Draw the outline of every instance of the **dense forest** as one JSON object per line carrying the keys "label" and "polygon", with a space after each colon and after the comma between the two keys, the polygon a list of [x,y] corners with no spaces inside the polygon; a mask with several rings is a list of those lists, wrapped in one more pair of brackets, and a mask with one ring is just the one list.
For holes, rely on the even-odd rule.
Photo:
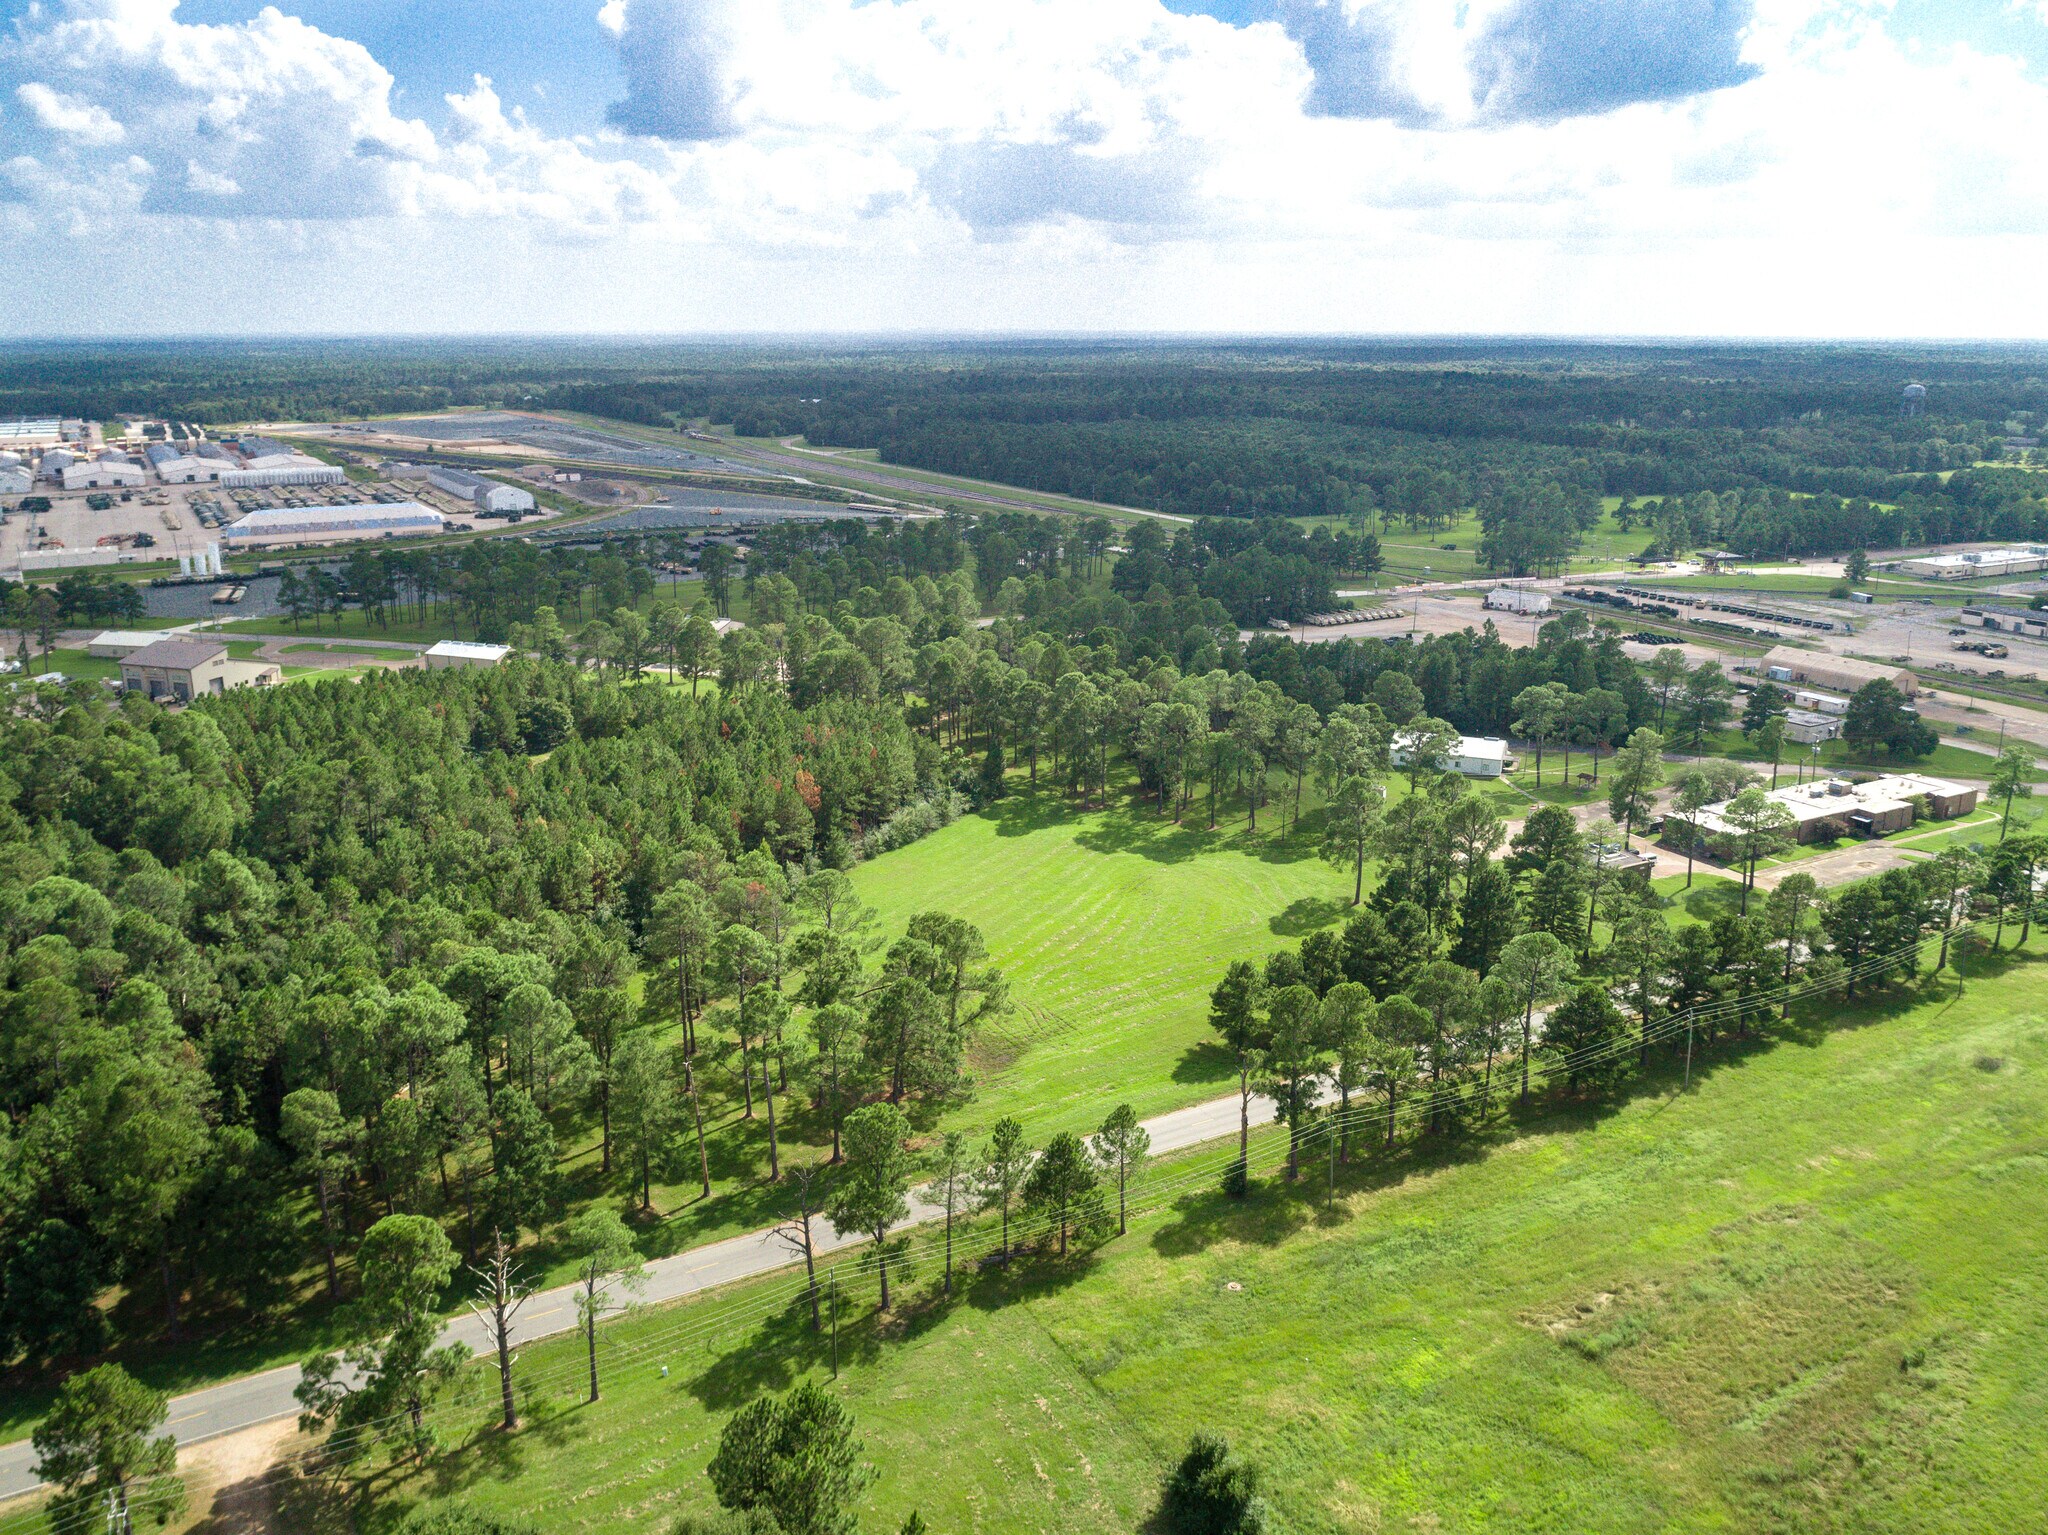
{"label": "dense forest", "polygon": [[[939,1104],[955,1091],[974,1008],[997,1004],[1002,985],[943,917],[877,955],[837,936],[855,914],[833,872],[942,822],[1011,777],[1101,804],[1122,780],[1160,813],[1299,813],[1301,786],[1325,721],[1348,709],[1394,724],[1434,715],[1472,729],[1504,730],[1530,687],[1592,697],[1578,741],[1614,747],[1659,706],[1617,647],[1573,617],[1519,651],[1489,633],[1406,644],[1242,645],[1226,605],[1187,578],[1191,529],[1125,558],[1150,573],[1126,596],[1083,523],[1003,518],[947,542],[951,571],[906,573],[931,547],[835,528],[840,546],[788,550],[789,569],[754,572],[755,624],[710,641],[673,685],[639,675],[709,624],[669,602],[568,627],[546,606],[514,634],[536,654],[492,673],[418,672],[232,694],[176,712],[81,683],[21,693],[0,730],[0,1352],[36,1360],[94,1352],[114,1328],[164,1336],[301,1303],[340,1281],[329,1261],[380,1211],[430,1213],[472,1251],[486,1229],[539,1232],[563,1211],[556,1142],[601,1125],[606,1167],[619,1191],[697,1170],[687,1105],[701,1093],[763,1110],[772,1173],[777,1112],[815,1127],[868,1095]],[[995,620],[981,627],[974,545],[1040,548],[1042,564],[998,583]],[[109,1313],[97,1303],[117,1283],[140,1302]]]}
{"label": "dense forest", "polygon": [[[1908,543],[2048,536],[2048,506],[2024,471],[1976,467],[2005,457],[2006,438],[2037,436],[2048,413],[2042,358],[2034,348],[1394,343],[904,345],[836,350],[659,344],[489,342],[75,345],[21,350],[0,362],[0,415],[51,413],[100,418],[141,411],[205,422],[323,418],[481,406],[575,410],[661,428],[710,421],[749,436],[805,436],[820,444],[872,448],[888,461],[1193,518],[1342,517],[1360,533],[1395,521],[1430,529],[1477,511],[1486,568],[1517,574],[1554,567],[1580,545],[1605,496],[1647,506],[1646,527],[1677,500],[1696,534],[1754,554],[1813,554]],[[1902,388],[1920,382],[1925,398],[1908,414]]]}

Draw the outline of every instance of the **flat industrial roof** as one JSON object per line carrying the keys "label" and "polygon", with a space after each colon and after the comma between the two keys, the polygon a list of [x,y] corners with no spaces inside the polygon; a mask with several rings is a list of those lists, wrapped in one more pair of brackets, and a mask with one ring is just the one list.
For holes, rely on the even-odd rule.
{"label": "flat industrial roof", "polygon": [[[1767,793],[1769,798],[1785,806],[1799,822],[1813,821],[1856,810],[1884,812],[1903,808],[1917,794],[1930,794],[1945,798],[1972,792],[1969,786],[1920,774],[1900,773],[1855,783],[1833,779],[1783,787]],[[1724,816],[1730,802],[1725,801],[1704,807],[1696,821],[1710,831],[1730,831]]]}
{"label": "flat industrial roof", "polygon": [[429,648],[426,655],[465,659],[501,660],[512,652],[509,646],[473,642],[441,641]]}
{"label": "flat industrial roof", "polygon": [[442,514],[415,501],[382,504],[334,505],[294,508],[272,508],[249,512],[228,526],[230,530],[255,531],[268,527],[291,528],[311,522],[352,520],[365,521],[415,521],[423,517],[441,522]]}

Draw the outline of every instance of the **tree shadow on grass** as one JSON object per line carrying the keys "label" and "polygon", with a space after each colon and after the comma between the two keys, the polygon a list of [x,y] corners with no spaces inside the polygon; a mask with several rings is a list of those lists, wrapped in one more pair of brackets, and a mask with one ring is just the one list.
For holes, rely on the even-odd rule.
{"label": "tree shadow on grass", "polygon": [[1173,1068],[1172,1080],[1178,1084],[1215,1083],[1235,1080],[1236,1071],[1235,1059],[1226,1047],[1216,1041],[1202,1041],[1186,1048]]}
{"label": "tree shadow on grass", "polygon": [[[1683,887],[1671,893],[1669,899],[1683,910],[1692,920],[1709,925],[1716,917],[1738,915],[1742,904],[1742,894],[1739,881],[1711,876],[1704,880],[1698,881],[1689,889]],[[1761,899],[1760,895],[1753,897],[1753,906]]]}
{"label": "tree shadow on grass", "polygon": [[1206,805],[1197,804],[1184,822],[1176,824],[1151,801],[1117,794],[1106,809],[1087,808],[1054,792],[1042,791],[1003,799],[979,812],[1002,837],[1017,837],[1080,822],[1074,841],[1083,850],[1104,854],[1129,853],[1164,864],[1182,864],[1212,853],[1228,851],[1275,863],[1298,863],[1317,856],[1312,839],[1298,833],[1279,833],[1278,806],[1268,807],[1267,815],[1277,817],[1253,832],[1237,810],[1223,825],[1210,830],[1206,823]]}
{"label": "tree shadow on grass", "polygon": [[1299,938],[1329,925],[1352,908],[1347,897],[1302,897],[1293,902],[1282,912],[1269,920],[1268,927],[1275,935],[1285,938]]}
{"label": "tree shadow on grass", "polygon": [[1025,1245],[1013,1249],[1007,1258],[991,1255],[975,1262],[970,1280],[963,1286],[956,1282],[956,1299],[980,1311],[996,1311],[1018,1303],[1027,1303],[1059,1294],[1092,1272],[1095,1244],[1085,1244],[1077,1237],[1071,1241],[1069,1254],[1063,1258],[1048,1243]]}
{"label": "tree shadow on grass", "polygon": [[1202,830],[1191,824],[1174,825],[1169,819],[1140,810],[1114,809],[1100,814],[1093,824],[1078,831],[1074,843],[1085,850],[1103,854],[1130,853],[1162,864],[1182,864],[1193,860],[1224,846],[1224,834]]}
{"label": "tree shadow on grass", "polygon": [[1158,1228],[1150,1238],[1154,1251],[1165,1257],[1186,1257],[1225,1240],[1266,1247],[1277,1246],[1308,1224],[1310,1214],[1282,1188],[1255,1174],[1244,1197],[1234,1198],[1217,1189],[1187,1192],[1172,1202],[1173,1218]]}
{"label": "tree shadow on grass", "polygon": [[[821,1283],[819,1326],[814,1331],[808,1299],[800,1293],[789,1305],[765,1319],[742,1339],[733,1341],[701,1370],[681,1382],[679,1387],[709,1411],[731,1411],[761,1395],[785,1392],[815,1370],[830,1368],[832,1357],[831,1304]],[[848,1325],[848,1295],[840,1293],[839,1359],[842,1367],[870,1360],[880,1347],[871,1320]]]}
{"label": "tree shadow on grass", "polygon": [[[485,1481],[511,1482],[529,1473],[534,1453],[559,1451],[586,1432],[587,1425],[579,1409],[590,1405],[579,1396],[574,1402],[535,1391],[520,1390],[520,1428],[509,1433],[498,1426],[495,1416],[440,1452],[428,1468],[427,1478],[437,1497],[447,1497]],[[497,1385],[494,1374],[487,1382],[489,1403],[495,1404]]]}
{"label": "tree shadow on grass", "polygon": [[976,813],[991,824],[999,837],[1021,837],[1066,824],[1084,813],[1079,804],[1050,789],[1042,788],[1011,794],[984,807]]}

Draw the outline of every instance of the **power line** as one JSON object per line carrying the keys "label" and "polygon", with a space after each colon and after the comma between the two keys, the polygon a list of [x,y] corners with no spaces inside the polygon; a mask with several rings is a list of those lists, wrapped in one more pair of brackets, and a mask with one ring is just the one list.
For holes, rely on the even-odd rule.
{"label": "power line", "polygon": [[[1415,1095],[1389,1109],[1383,1103],[1324,1112],[1299,1135],[1277,1121],[1258,1127],[1242,1159],[1235,1144],[1194,1150],[1148,1166],[1131,1188],[1131,1216],[1142,1220],[1192,1188],[1213,1187],[1222,1172],[1257,1152],[1280,1152],[1290,1140],[1299,1152],[1360,1128],[1410,1124],[1473,1098],[1469,1085],[1454,1085]],[[1706,1025],[1761,1012],[1868,980],[1918,958],[1939,932],[1860,962],[1829,978],[1702,1004],[1666,1016],[1651,1027],[1575,1051],[1547,1053],[1544,1064],[1546,1078],[1632,1055]],[[613,1367],[732,1336],[806,1299],[815,1286],[808,1279],[786,1280],[797,1259],[779,1269],[731,1281],[743,1294],[720,1287],[689,1307],[714,1313],[686,1318],[626,1342],[609,1342]],[[321,1443],[273,1462],[254,1484],[280,1482],[303,1468],[357,1449],[410,1415],[403,1411],[330,1433]],[[59,1518],[40,1508],[0,1517],[0,1535],[13,1535],[42,1520],[54,1535],[78,1535],[98,1509],[82,1508]],[[930,1220],[904,1228],[895,1264],[929,1261],[944,1236],[940,1223]],[[520,1389],[530,1395],[566,1389],[581,1377],[582,1362],[573,1358],[521,1376]],[[1013,1252],[1052,1232],[1051,1217],[1022,1211],[1011,1216]],[[984,1231],[982,1241],[961,1237],[955,1228],[956,1267],[982,1262],[1004,1245],[1000,1236]],[[423,1425],[437,1426],[472,1409],[470,1401],[442,1399],[423,1414]],[[849,1260],[857,1278],[871,1274],[880,1266],[871,1240]],[[173,1471],[131,1483],[131,1502],[180,1477]],[[838,1332],[838,1266],[828,1276],[834,1303],[831,1345],[836,1375]],[[1949,939],[1993,927],[1992,919],[1974,919],[1946,932]],[[598,1324],[601,1333],[636,1313],[629,1307]],[[478,1374],[490,1358],[477,1355]],[[773,1286],[764,1296],[754,1286]]]}

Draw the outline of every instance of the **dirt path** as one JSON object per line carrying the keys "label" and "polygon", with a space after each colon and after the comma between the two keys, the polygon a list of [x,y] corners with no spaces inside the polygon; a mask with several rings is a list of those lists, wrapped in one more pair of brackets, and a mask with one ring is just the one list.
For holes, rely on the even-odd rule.
{"label": "dirt path", "polygon": [[282,1528],[278,1521],[278,1482],[266,1474],[298,1434],[296,1420],[288,1418],[243,1429],[182,1450],[179,1465],[188,1485],[187,1516],[193,1518],[190,1535],[268,1535]]}

